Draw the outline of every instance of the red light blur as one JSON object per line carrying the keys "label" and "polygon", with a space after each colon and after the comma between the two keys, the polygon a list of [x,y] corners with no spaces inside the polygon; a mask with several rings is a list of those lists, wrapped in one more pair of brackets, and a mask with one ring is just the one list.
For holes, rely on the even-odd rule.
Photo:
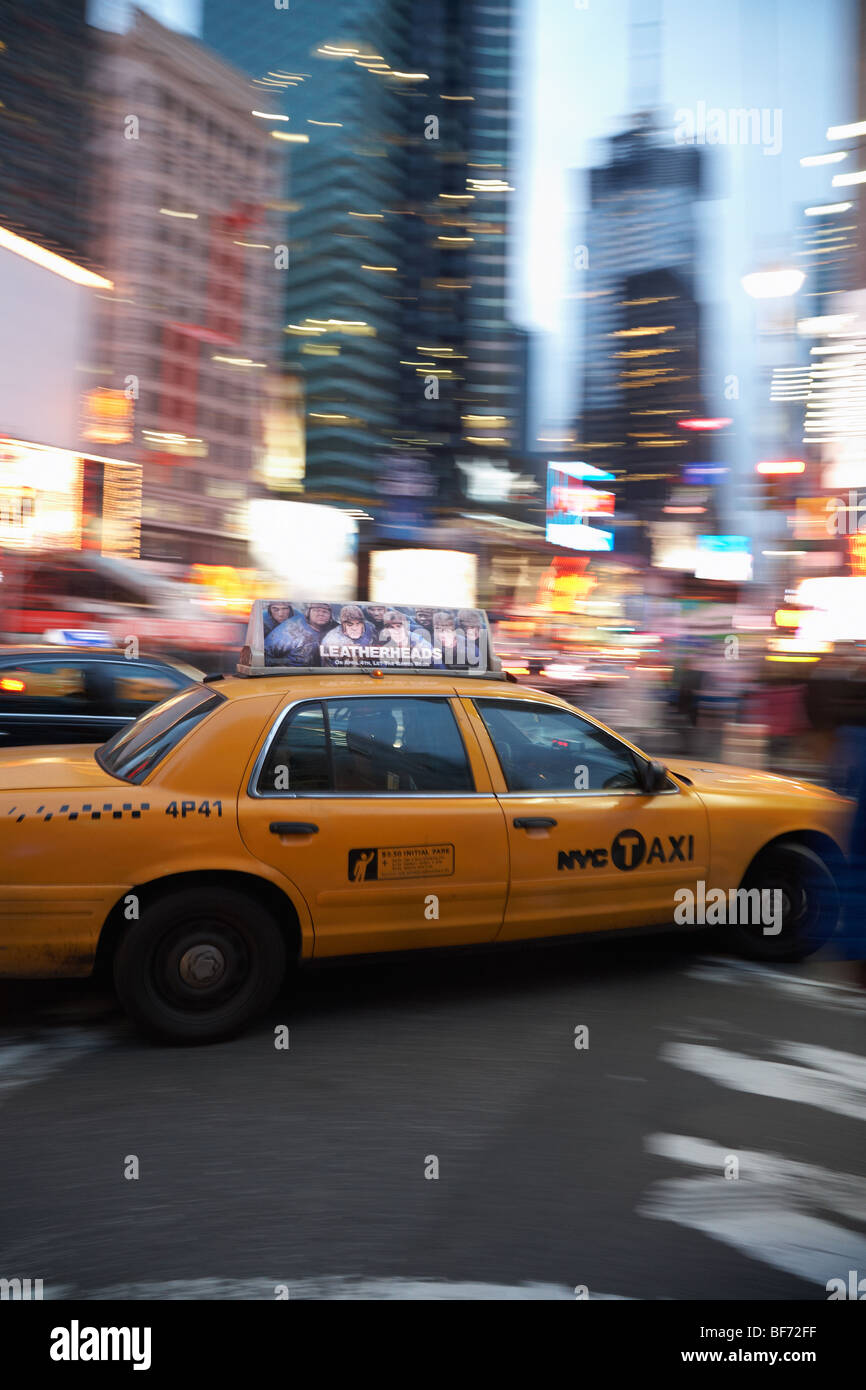
{"label": "red light blur", "polygon": [[733,419],[727,417],[707,418],[688,418],[677,422],[679,428],[690,430],[715,430],[723,428],[731,424]]}
{"label": "red light blur", "polygon": [[781,461],[761,461],[756,466],[756,471],[761,474],[768,475],[789,475],[800,474],[805,471],[805,462],[800,460],[783,460]]}

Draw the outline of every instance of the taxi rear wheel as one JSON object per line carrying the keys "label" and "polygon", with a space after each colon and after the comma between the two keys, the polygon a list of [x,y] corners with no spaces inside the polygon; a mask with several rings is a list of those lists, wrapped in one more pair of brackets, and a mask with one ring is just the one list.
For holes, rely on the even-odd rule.
{"label": "taxi rear wheel", "polygon": [[777,926],[774,916],[769,923],[740,924],[728,926],[736,949],[749,958],[779,962],[801,960],[817,951],[834,931],[840,911],[840,893],[835,878],[824,860],[813,850],[805,845],[789,843],[771,846],[759,854],[750,867],[742,884],[742,888],[780,893],[780,898],[762,899],[773,911],[776,904],[781,906],[780,931],[766,931],[765,926]]}
{"label": "taxi rear wheel", "polygon": [[194,888],[175,893],[151,904],[123,935],[114,956],[114,984],[121,1005],[139,1027],[158,1040],[185,1043],[204,1043],[218,1041],[238,1034],[266,1009],[276,996],[286,971],[287,957],[284,939],[277,921],[262,904],[232,889]]}

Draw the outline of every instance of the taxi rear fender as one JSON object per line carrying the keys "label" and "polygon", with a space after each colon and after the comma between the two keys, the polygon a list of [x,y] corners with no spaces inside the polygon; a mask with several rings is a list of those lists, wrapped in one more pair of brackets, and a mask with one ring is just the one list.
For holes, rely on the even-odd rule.
{"label": "taxi rear fender", "polygon": [[105,921],[98,942],[95,965],[97,971],[108,965],[127,924],[126,908],[131,894],[138,898],[138,913],[160,898],[197,886],[233,888],[269,908],[282,928],[290,962],[313,954],[313,932],[308,910],[302,898],[297,906],[287,891],[273,881],[255,874],[238,871],[202,870],[176,873],[128,887],[117,901]]}

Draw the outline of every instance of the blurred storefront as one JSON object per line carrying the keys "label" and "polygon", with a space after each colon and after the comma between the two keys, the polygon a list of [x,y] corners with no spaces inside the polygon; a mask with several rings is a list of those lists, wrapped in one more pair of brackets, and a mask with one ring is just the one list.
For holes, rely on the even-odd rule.
{"label": "blurred storefront", "polygon": [[106,278],[0,226],[0,355],[4,364],[0,387],[0,555],[5,575],[11,574],[17,556],[22,562],[44,551],[91,551],[136,560],[140,549],[141,499],[141,466],[125,457],[107,458],[102,451],[109,443],[123,449],[131,437],[132,403],[121,393],[94,392],[87,368],[93,341],[93,298],[114,288]]}
{"label": "blurred storefront", "polygon": [[102,553],[137,558],[139,550],[141,495],[141,470],[138,464],[81,454],[0,436],[0,550],[35,551],[46,549],[95,549]]}

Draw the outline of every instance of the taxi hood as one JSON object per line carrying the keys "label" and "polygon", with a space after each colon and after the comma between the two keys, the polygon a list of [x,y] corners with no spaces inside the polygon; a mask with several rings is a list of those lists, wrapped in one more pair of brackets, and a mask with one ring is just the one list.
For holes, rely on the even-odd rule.
{"label": "taxi hood", "polygon": [[104,771],[95,758],[96,744],[71,744],[65,745],[23,746],[0,750],[0,790],[83,788],[112,784],[118,781]]}
{"label": "taxi hood", "polygon": [[742,796],[772,795],[821,797],[840,802],[846,800],[829,789],[817,784],[765,772],[752,768],[707,762],[687,762],[674,758],[663,762],[669,771],[688,780],[697,792],[722,792]]}

